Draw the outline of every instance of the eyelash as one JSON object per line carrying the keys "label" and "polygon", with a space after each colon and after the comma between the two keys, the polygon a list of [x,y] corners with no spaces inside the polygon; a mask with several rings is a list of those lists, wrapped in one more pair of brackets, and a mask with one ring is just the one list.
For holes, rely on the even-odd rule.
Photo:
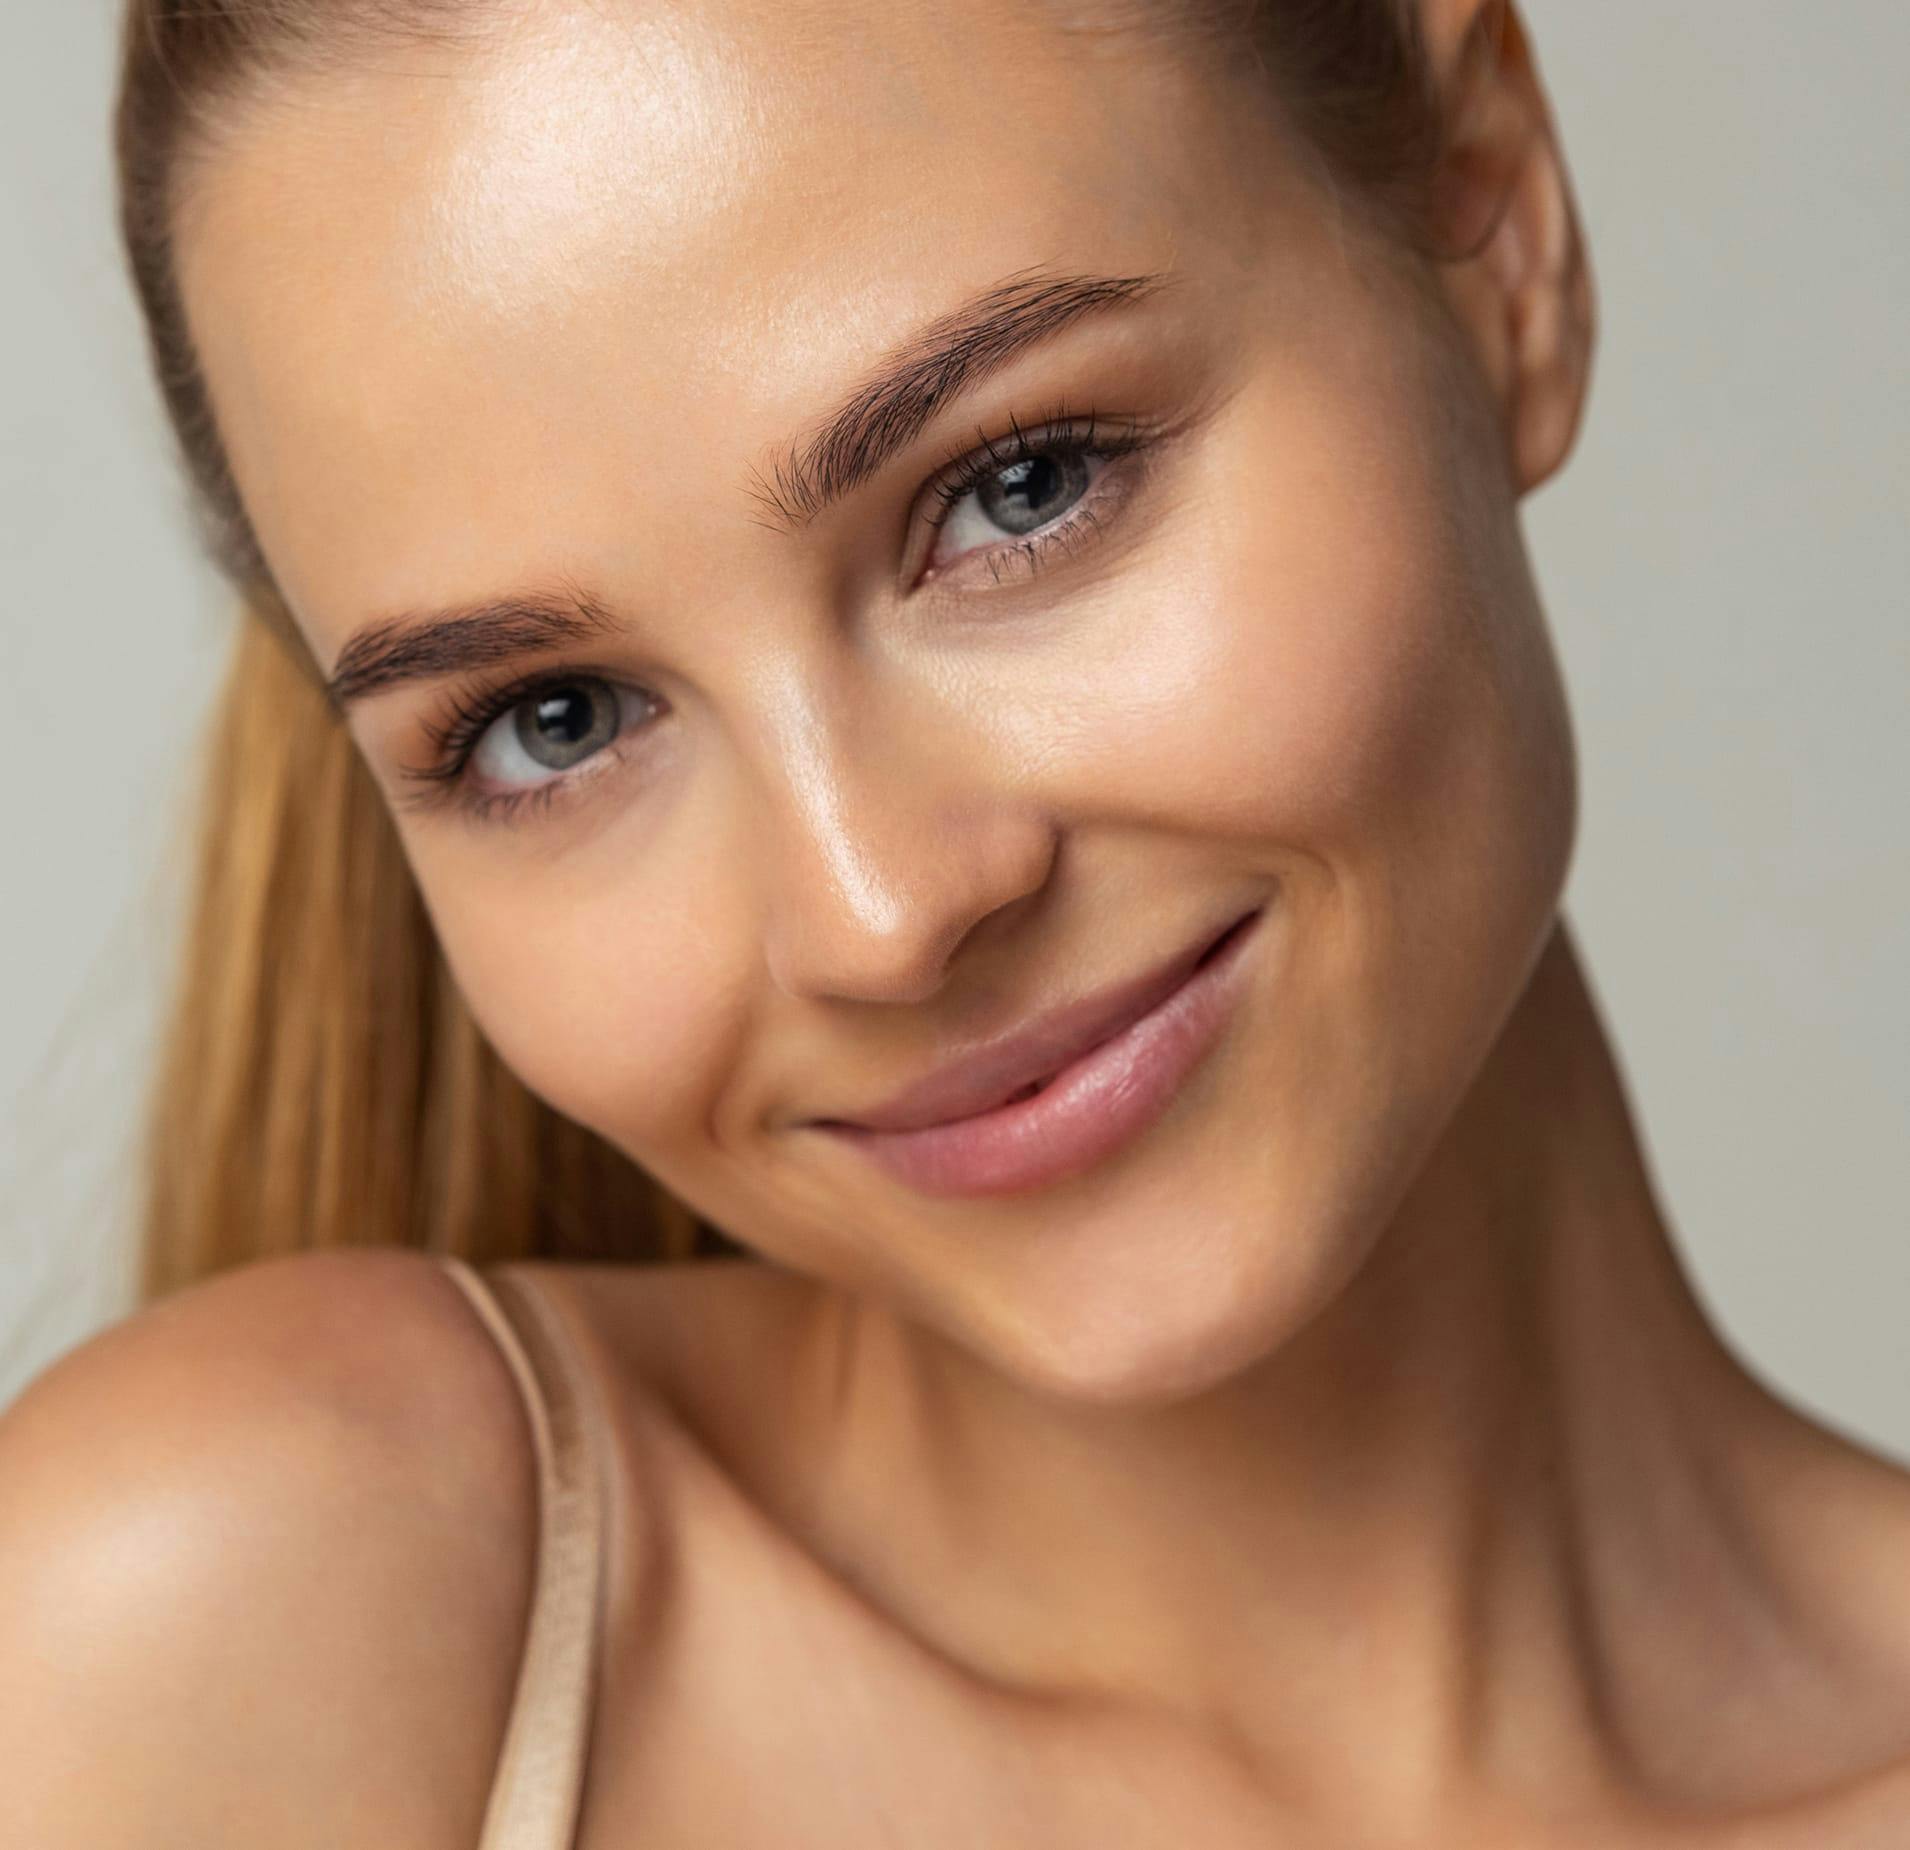
{"label": "eyelash", "polygon": [[[980,446],[945,468],[928,491],[936,509],[925,517],[933,534],[939,534],[965,496],[992,476],[1017,463],[1039,456],[1099,456],[1111,463],[1142,450],[1155,440],[1154,433],[1139,429],[1110,430],[1092,408],[1077,416],[1059,405],[1039,422],[1031,435],[1010,415],[1010,436],[1000,442],[983,437]],[[986,549],[991,562],[1010,557],[1022,558],[1031,577],[1054,552],[1067,548],[1100,521],[1086,496],[1050,525],[1018,540]],[[1001,575],[998,563],[993,570],[997,583]]]}
{"label": "eyelash", "polygon": [[515,790],[485,791],[471,784],[466,775],[471,758],[490,727],[519,705],[543,693],[584,681],[599,681],[618,686],[614,673],[574,664],[560,671],[541,669],[492,684],[448,692],[441,712],[421,722],[429,749],[427,764],[406,768],[402,774],[416,787],[410,801],[415,806],[452,801],[477,821],[530,814],[534,808],[545,808],[597,774],[597,766],[609,764],[622,741],[622,734],[584,763],[584,768]]}
{"label": "eyelash", "polygon": [[[478,745],[492,725],[530,697],[583,680],[617,681],[608,673],[574,665],[560,671],[540,670],[488,686],[450,691],[440,714],[423,722],[430,762],[403,772],[417,788],[413,803],[452,802],[475,820],[522,819],[566,797],[596,774],[589,766],[610,762],[622,738],[613,741],[576,772],[559,774],[523,789],[492,792],[472,787],[465,773]],[[1092,409],[1077,415],[1058,405],[1029,432],[1010,416],[1010,435],[1002,440],[982,439],[980,447],[943,466],[927,491],[933,508],[923,517],[933,536],[939,534],[966,495],[1001,470],[1036,457],[1100,457],[1110,463],[1148,448],[1157,434],[1142,429],[1110,430]],[[1101,523],[1089,489],[1074,506],[1038,532],[984,550],[999,584],[1003,557],[1019,557],[1031,577],[1058,551],[1071,550]]]}

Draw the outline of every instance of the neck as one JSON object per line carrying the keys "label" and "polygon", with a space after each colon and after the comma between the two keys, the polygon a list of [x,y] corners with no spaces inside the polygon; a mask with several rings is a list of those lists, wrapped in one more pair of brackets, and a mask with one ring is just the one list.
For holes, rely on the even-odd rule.
{"label": "neck", "polygon": [[1165,1712],[1292,1785],[1368,1792],[1382,1741],[1387,1787],[1408,1814],[1462,1769],[1538,1768],[1555,1794],[1649,1755],[1697,1694],[1665,1687],[1667,1612],[1714,1678],[1764,1673],[1729,1617],[1752,1606],[1744,1522],[1722,1465],[1787,1418],[1714,1334],[1674,1258],[1605,1032],[1562,919],[1476,1083],[1357,1278],[1287,1345],[1216,1387],[1164,1408],[1087,1407],[1032,1395],[947,1341],[864,1300],[853,1310],[857,1439],[829,1483],[826,1545],[886,1607],[989,1685],[1056,1703]]}

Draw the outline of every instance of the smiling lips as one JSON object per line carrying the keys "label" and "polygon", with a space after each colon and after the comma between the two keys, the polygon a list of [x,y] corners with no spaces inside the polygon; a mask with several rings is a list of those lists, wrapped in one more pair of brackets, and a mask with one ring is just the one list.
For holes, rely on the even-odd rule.
{"label": "smiling lips", "polygon": [[1260,914],[1257,909],[1150,973],[1055,1010],[1007,1038],[960,1057],[856,1120],[825,1119],[812,1122],[911,1185],[934,1194],[1000,1194],[1045,1185],[1090,1167],[1158,1117],[1224,1026],[1235,986],[1232,980]]}

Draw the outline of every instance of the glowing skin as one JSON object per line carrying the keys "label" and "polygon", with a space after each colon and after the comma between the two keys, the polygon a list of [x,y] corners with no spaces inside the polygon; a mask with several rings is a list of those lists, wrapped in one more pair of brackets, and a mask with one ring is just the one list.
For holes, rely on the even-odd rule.
{"label": "glowing skin", "polygon": [[[459,67],[454,109],[397,109],[375,79],[317,94],[295,135],[261,136],[221,166],[189,234],[186,273],[221,419],[262,540],[323,664],[371,617],[574,580],[627,626],[561,658],[653,689],[672,711],[545,813],[486,826],[402,809],[407,847],[464,993],[505,1058],[540,1094],[620,1145],[769,1256],[897,1300],[1010,1371],[1074,1394],[1151,1399],[1225,1374],[1299,1325],[1361,1256],[1471,1076],[1545,939],[1572,844],[1572,767],[1562,706],[1488,419],[1449,415],[1457,354],[1245,110],[1225,135],[1184,136],[1202,81],[1149,60],[1066,80],[1057,42],[1010,29],[979,59],[930,16],[894,29],[895,109],[829,107],[855,24],[818,25],[812,63],[766,65],[760,20],[709,10],[636,23],[554,18],[525,55]],[[1202,1106],[1071,1188],[973,1212],[900,1191],[790,1121],[869,1106],[934,1062],[940,1043],[1125,977],[1263,898],[1275,900],[1232,1066],[1206,1075]],[[1029,352],[935,422],[905,465],[797,537],[762,526],[752,480],[892,342],[999,279],[1031,269],[1183,280]],[[1136,462],[1124,500],[1072,558],[1000,582],[972,556],[916,587],[926,535],[908,512],[932,463],[1058,404],[1181,430]],[[431,689],[368,700],[354,715],[367,758],[390,785],[425,756]],[[668,109],[620,107],[662,63]]]}
{"label": "glowing skin", "polygon": [[[765,1257],[814,1282],[791,1353],[840,1361],[843,1396],[737,1389],[727,1429],[738,1471],[903,1624],[992,1684],[1155,1717],[1150,1741],[1221,1743],[1288,1805],[1344,1826],[1455,1820],[1568,1792],[1601,1818],[1648,1794],[1724,1804],[1786,1788],[1881,1736],[1873,1684],[1816,1684],[1753,1714],[1723,1696],[1852,1618],[1838,1576],[1878,1615],[1878,1563],[1731,1479],[1716,1514],[1683,1507],[1690,1445],[1805,1443],[1713,1338],[1677,1278],[1602,1034],[1557,915],[1577,823],[1574,744],[1517,523],[1517,497],[1564,457],[1583,394],[1590,315],[1570,205],[1530,74],[1509,58],[1473,116],[1514,201],[1481,258],[1435,271],[1368,231],[1267,111],[1140,39],[1083,50],[1037,7],[537,5],[483,50],[407,50],[249,112],[200,173],[181,222],[184,286],[222,429],[264,549],[322,669],[371,621],[480,599],[581,589],[610,620],[588,639],[513,666],[589,671],[631,691],[629,729],[549,798],[479,817],[416,782],[449,689],[389,687],[350,710],[464,994],[515,1072]],[[1055,1187],[973,1201],[922,1194],[802,1123],[873,1107],[961,1042],[1134,974],[1264,902],[1234,1021],[1156,1124]],[[883,353],[1004,278],[1170,278],[1026,351],[939,412],[876,478],[795,532],[766,517],[778,463]],[[1096,522],[1042,564],[995,560],[971,500],[937,554],[922,491],[940,464],[1061,409],[1160,440],[1090,469]],[[1776,1644],[1739,1616],[1774,1586],[1716,1539],[1733,1522],[1788,1550],[1814,1616]],[[720,1727],[714,1670],[675,1665],[670,1726]],[[1433,52],[1452,71],[1475,7],[1427,6]],[[821,1767],[765,1777],[780,1803],[824,1805]],[[1910,1664],[1910,1587],[1890,1607],[1891,1664]],[[897,1765],[939,1737],[895,1711]],[[658,1374],[678,1367],[668,1331],[644,1325]]]}

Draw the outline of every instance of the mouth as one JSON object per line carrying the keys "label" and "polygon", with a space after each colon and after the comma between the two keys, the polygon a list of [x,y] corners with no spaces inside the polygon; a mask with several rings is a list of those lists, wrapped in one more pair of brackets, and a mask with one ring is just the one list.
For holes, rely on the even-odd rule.
{"label": "mouth", "polygon": [[[1049,1088],[1062,1073],[1133,1025],[1130,1021],[1091,1041],[1073,1056],[1058,1063],[1054,1068],[983,1107],[981,1111],[991,1111],[1038,1096]],[[1211,942],[1198,956],[1182,981],[1203,970],[1221,956],[1237,935],[1245,931],[1255,915],[1249,914],[1236,921]],[[1135,1015],[1135,1021],[1150,1011],[1144,1008]],[[965,1116],[979,1116],[982,1112],[973,1112]],[[952,1118],[943,1122],[961,1121]]]}
{"label": "mouth", "polygon": [[1093,1166],[1158,1118],[1225,1028],[1239,989],[1239,976],[1264,908],[1257,908],[1159,970],[1044,1018],[1009,1044],[996,1044],[962,1064],[941,1069],[882,1109],[859,1118],[812,1120],[816,1127],[924,1193],[950,1195],[1004,1194],[1046,1185]]}

